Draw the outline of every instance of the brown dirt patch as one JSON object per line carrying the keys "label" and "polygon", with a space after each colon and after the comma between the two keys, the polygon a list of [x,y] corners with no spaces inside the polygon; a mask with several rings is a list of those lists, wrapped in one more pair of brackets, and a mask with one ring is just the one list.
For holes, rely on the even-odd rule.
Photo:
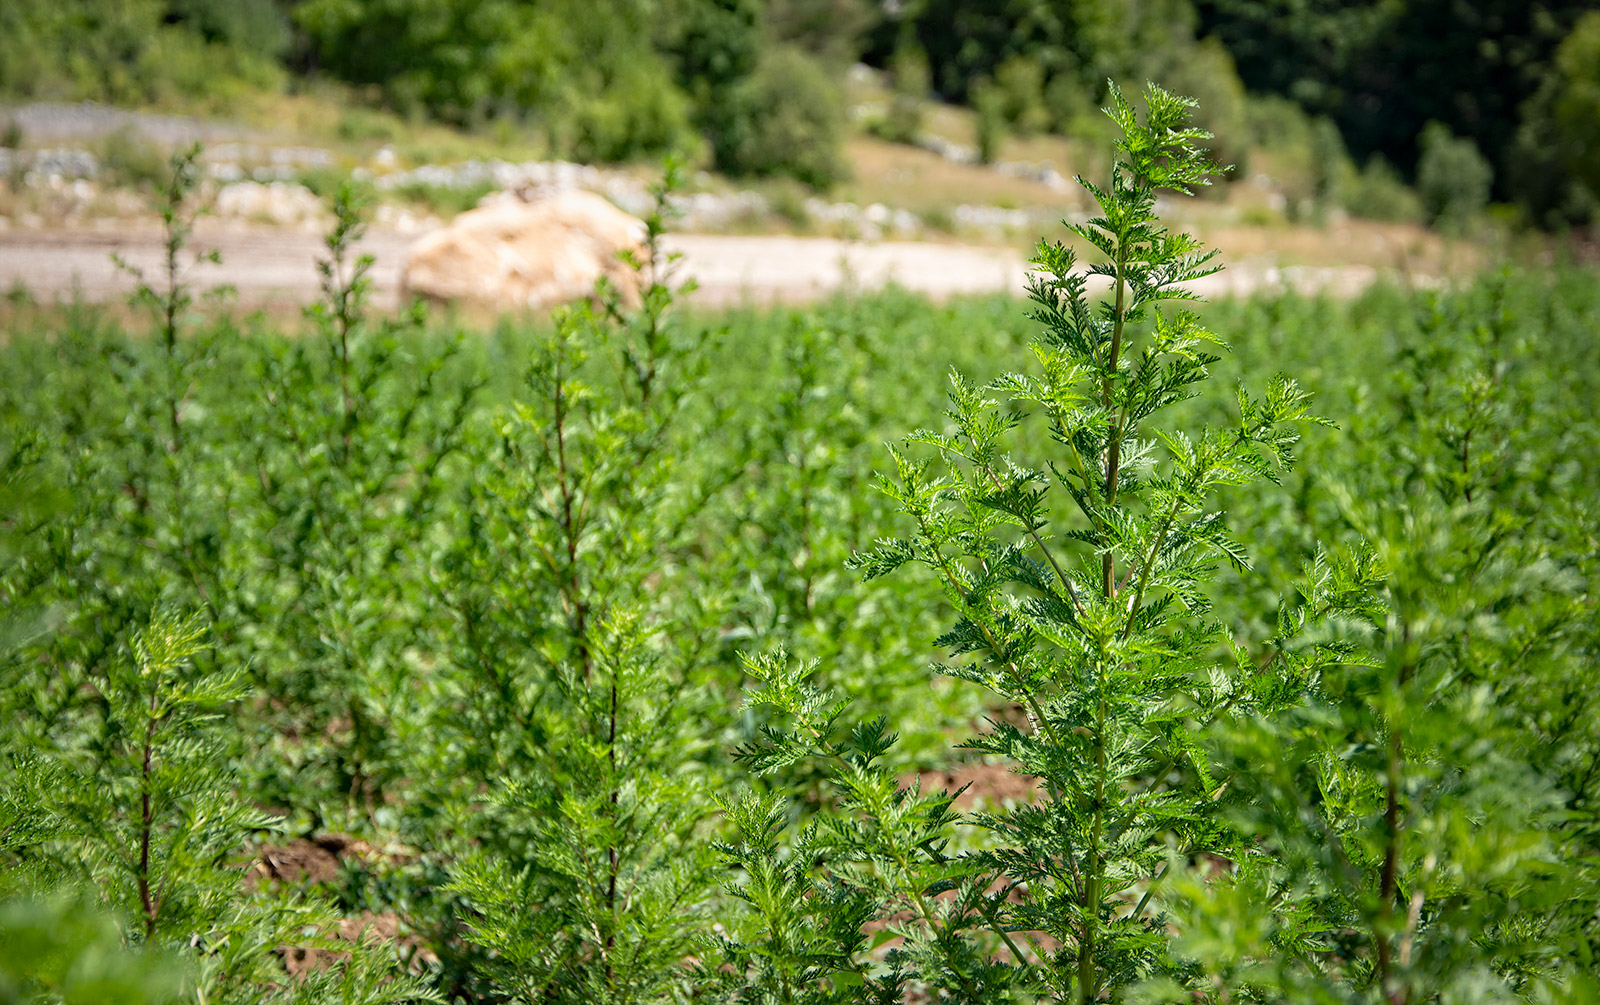
{"label": "brown dirt patch", "polygon": [[298,839],[286,845],[265,845],[250,873],[250,882],[274,881],[297,885],[335,882],[342,873],[342,859],[351,858],[368,862],[376,856],[375,849],[366,842],[342,834],[322,834],[310,839]]}
{"label": "brown dirt patch", "polygon": [[[337,882],[347,861],[372,862],[384,856],[368,842],[342,834],[328,833],[295,840],[285,845],[263,846],[245,881],[251,889],[265,882],[302,886]],[[325,936],[334,943],[363,944],[390,943],[413,970],[437,961],[437,957],[415,936],[405,930],[402,917],[394,911],[376,912],[368,910],[358,915],[341,918]],[[348,961],[350,953],[331,947],[326,941],[317,946],[285,946],[278,950],[289,977],[297,977]]]}
{"label": "brown dirt patch", "polygon": [[[358,916],[341,919],[332,935],[337,942],[356,944],[391,943],[405,960],[409,961],[413,970],[419,965],[428,965],[438,961],[436,955],[423,946],[415,936],[403,932],[401,917],[393,911],[378,913],[367,911]],[[309,947],[285,947],[281,952],[286,972],[293,978],[330,967],[349,959],[349,954],[338,949]]]}
{"label": "brown dirt patch", "polygon": [[[943,790],[954,792],[966,787],[954,804],[961,809],[970,809],[980,804],[999,806],[1008,803],[1030,802],[1035,798],[1039,787],[1039,780],[1035,777],[1014,772],[1002,765],[978,762],[959,765],[948,770],[923,772],[916,776],[925,792]],[[909,777],[901,782],[909,784]]]}

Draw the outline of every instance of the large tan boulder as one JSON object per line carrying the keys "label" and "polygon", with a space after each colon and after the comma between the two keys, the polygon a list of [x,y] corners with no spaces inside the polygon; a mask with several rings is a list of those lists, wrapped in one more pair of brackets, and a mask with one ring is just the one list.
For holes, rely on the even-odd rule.
{"label": "large tan boulder", "polygon": [[538,196],[498,198],[460,215],[443,228],[421,237],[409,247],[401,278],[402,293],[440,301],[467,301],[509,310],[524,309],[538,310],[591,297],[597,280],[603,275],[618,287],[626,301],[637,302],[640,292],[637,274],[618,257],[627,249],[644,260],[646,225],[592,192],[572,190]]}

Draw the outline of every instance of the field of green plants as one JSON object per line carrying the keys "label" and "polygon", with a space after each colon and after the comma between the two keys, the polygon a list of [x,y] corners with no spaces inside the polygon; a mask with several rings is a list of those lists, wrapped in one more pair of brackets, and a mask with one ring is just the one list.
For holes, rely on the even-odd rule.
{"label": "field of green plants", "polygon": [[1277,296],[1202,305],[1184,300],[1183,283],[1224,263],[1154,218],[1156,191],[1206,183],[1183,101],[1152,89],[1142,120],[1113,91],[1122,163],[1073,247],[1041,246],[1032,298],[929,301],[896,291],[704,317],[675,304],[673,262],[641,261],[647,295],[467,332],[428,314],[368,312],[357,191],[340,190],[319,303],[289,325],[208,302],[182,287],[188,163],[179,158],[169,218],[173,273],[146,276],[139,311],[9,302],[0,370],[0,1000],[7,1002],[1170,1002],[1395,1003],[1600,1001],[1600,566],[1600,281],[1581,268],[1513,268],[1439,291],[1379,287],[1352,301]]}

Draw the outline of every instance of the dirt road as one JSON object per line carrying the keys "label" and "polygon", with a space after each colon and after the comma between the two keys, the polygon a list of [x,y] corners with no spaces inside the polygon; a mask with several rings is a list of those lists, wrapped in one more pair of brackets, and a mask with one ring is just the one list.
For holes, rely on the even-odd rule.
{"label": "dirt road", "polygon": [[[668,247],[683,253],[683,273],[699,280],[696,302],[708,305],[805,301],[841,288],[874,289],[891,282],[938,297],[1001,290],[1019,293],[1024,289],[1025,264],[1021,255],[1010,250],[953,244],[905,242],[868,243],[783,236],[674,235]],[[112,263],[114,253],[133,266],[159,274],[162,260],[161,232],[151,226],[122,226],[114,229],[0,230],[0,291],[23,285],[41,299],[80,297],[89,300],[114,299],[131,291],[135,280]],[[189,274],[197,290],[230,284],[246,306],[301,304],[318,292],[314,261],[324,253],[317,233],[202,219],[192,242],[197,251],[219,250],[223,263],[193,265]],[[1217,296],[1283,286],[1350,296],[1371,284],[1379,274],[1369,267],[1281,269],[1246,261],[1198,284],[1206,295]],[[374,255],[373,283],[377,304],[390,306],[396,301],[400,265],[411,236],[376,229],[363,241],[360,251]]]}

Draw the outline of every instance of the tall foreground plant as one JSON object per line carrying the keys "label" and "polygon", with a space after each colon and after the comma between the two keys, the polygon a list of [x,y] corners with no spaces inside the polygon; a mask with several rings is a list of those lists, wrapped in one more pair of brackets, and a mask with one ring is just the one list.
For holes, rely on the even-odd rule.
{"label": "tall foreground plant", "polygon": [[[1210,501],[1217,489],[1264,477],[1289,462],[1309,400],[1292,379],[1276,377],[1259,400],[1239,392],[1237,420],[1228,428],[1164,428],[1154,421],[1205,381],[1221,340],[1188,311],[1164,312],[1158,304],[1198,299],[1185,285],[1220,268],[1194,238],[1169,231],[1156,216],[1157,192],[1206,185],[1215,169],[1197,147],[1208,135],[1187,125],[1193,101],[1150,86],[1143,118],[1115,87],[1109,113],[1123,134],[1108,188],[1083,182],[1101,213],[1073,231],[1101,254],[1084,273],[1064,244],[1040,244],[1029,294],[1044,330],[1033,346],[1037,372],[1007,374],[984,388],[953,374],[947,429],[918,431],[909,440],[923,452],[894,450],[896,475],[881,484],[916,528],[909,538],[884,540],[854,561],[869,579],[920,564],[941,582],[957,620],[937,641],[956,658],[937,670],[982,686],[1020,714],[999,716],[964,745],[1038,780],[1037,799],[968,818],[988,833],[977,852],[950,859],[951,799],[899,788],[877,763],[892,741],[882,720],[842,729],[844,707],[807,688],[802,671],[769,659],[752,667],[768,686],[754,698],[790,718],[742,756],[767,771],[813,757],[833,763],[840,810],[802,835],[803,854],[829,860],[830,876],[809,877],[799,851],[786,860],[775,841],[772,803],[757,799],[734,807],[742,838],[727,849],[751,876],[737,891],[764,910],[723,947],[757,1000],[790,1000],[798,985],[819,1000],[846,1000],[861,980],[888,998],[911,976],[957,1001],[997,1001],[1015,997],[1100,1002],[1158,970],[1183,979],[1190,968],[1170,958],[1156,879],[1170,864],[1228,852],[1233,839],[1219,812],[1227,794],[1213,778],[1196,739],[1207,724],[1231,712],[1284,701],[1320,665],[1340,659],[1343,645],[1286,645],[1316,611],[1287,616],[1264,667],[1208,620],[1204,587],[1214,563],[1247,561]],[[873,970],[848,926],[798,944],[782,902],[811,889],[847,904],[865,897],[907,943],[889,954],[889,972]],[[1015,441],[1027,409],[1037,414],[1049,443]],[[1090,301],[1089,276],[1110,283],[1103,301]],[[1030,462],[1011,452],[1025,446],[1045,455]]]}
{"label": "tall foreground plant", "polygon": [[714,642],[696,608],[714,594],[696,584],[688,557],[702,504],[695,472],[674,453],[671,432],[697,381],[705,334],[672,318],[671,259],[659,246],[670,175],[648,224],[647,255],[631,263],[640,272],[643,302],[635,311],[612,289],[601,289],[598,306],[564,313],[535,347],[517,403],[496,421],[463,502],[464,525],[444,547],[438,579],[440,602],[455,618],[445,641],[449,662],[439,675],[439,745],[424,770],[444,779],[457,833],[476,849],[454,863],[455,891],[466,900],[467,938],[494,955],[489,970],[501,992],[520,1002],[659,1002],[682,990],[699,912],[712,889],[712,860],[701,837],[711,809],[704,757],[714,738],[705,692]]}

